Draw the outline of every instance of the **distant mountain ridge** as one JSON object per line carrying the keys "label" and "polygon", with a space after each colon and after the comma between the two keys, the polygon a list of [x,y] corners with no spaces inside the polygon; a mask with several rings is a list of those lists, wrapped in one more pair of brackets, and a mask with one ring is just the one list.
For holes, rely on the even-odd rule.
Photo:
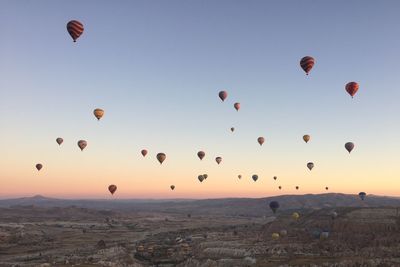
{"label": "distant mountain ridge", "polygon": [[261,216],[270,213],[268,205],[270,201],[274,200],[280,203],[280,210],[309,209],[314,209],[344,207],[400,207],[400,198],[383,196],[368,195],[364,201],[361,201],[358,196],[338,193],[328,193],[324,194],[286,195],[261,198],[232,198],[210,199],[195,200],[187,199],[160,200],[122,199],[88,199],[84,200],[76,199],[65,199],[49,198],[39,195],[29,197],[0,200],[0,207],[7,208],[15,206],[57,207],[68,207],[73,206],[85,208],[120,210],[142,212],[184,213],[201,214],[213,214],[235,216]]}

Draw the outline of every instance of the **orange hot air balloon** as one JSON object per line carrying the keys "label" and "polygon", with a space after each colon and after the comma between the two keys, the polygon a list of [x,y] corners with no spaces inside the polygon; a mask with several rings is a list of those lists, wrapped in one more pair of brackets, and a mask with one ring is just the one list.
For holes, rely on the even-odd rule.
{"label": "orange hot air balloon", "polygon": [[305,135],[304,134],[303,139],[306,143],[308,143],[310,139],[310,135]]}
{"label": "orange hot air balloon", "polygon": [[115,185],[109,185],[108,189],[112,195],[116,192],[117,188],[117,186]]}
{"label": "orange hot air balloon", "polygon": [[223,102],[227,97],[228,95],[226,91],[220,91],[219,93],[219,97]]}
{"label": "orange hot air balloon", "polygon": [[36,165],[36,169],[39,171],[42,169],[43,165],[39,163],[37,164]]}
{"label": "orange hot air balloon", "polygon": [[161,165],[163,162],[166,158],[166,154],[162,153],[158,153],[156,157],[157,157],[157,158]]}
{"label": "orange hot air balloon", "polygon": [[345,144],[345,148],[349,153],[350,154],[352,150],[353,150],[355,146],[354,143],[350,142],[348,142]]}
{"label": "orange hot air balloon", "polygon": [[174,187],[176,186],[172,185],[170,186],[171,190],[174,190],[176,188]]}
{"label": "orange hot air balloon", "polygon": [[93,112],[94,116],[99,120],[103,117],[104,113],[104,110],[99,108],[96,108]]}
{"label": "orange hot air balloon", "polygon": [[149,152],[145,149],[141,150],[141,153],[144,158],[148,153]]}
{"label": "orange hot air balloon", "polygon": [[358,83],[354,82],[350,82],[346,84],[345,89],[349,95],[353,98],[354,96],[357,92],[359,88],[359,87]]}
{"label": "orange hot air balloon", "polygon": [[81,150],[82,152],[84,150],[87,145],[87,142],[84,140],[79,140],[78,142],[78,146]]}
{"label": "orange hot air balloon", "polygon": [[257,140],[260,145],[261,147],[265,141],[264,137],[258,137],[258,139]]}
{"label": "orange hot air balloon", "polygon": [[231,132],[234,132],[235,129],[236,128],[232,127],[230,128]]}
{"label": "orange hot air balloon", "polygon": [[67,30],[75,43],[77,39],[78,39],[83,32],[84,30],[83,24],[80,22],[76,20],[72,20],[67,23]]}
{"label": "orange hot air balloon", "polygon": [[220,164],[222,160],[222,158],[220,157],[216,157],[216,159],[215,159],[218,164]]}
{"label": "orange hot air balloon", "polygon": [[63,138],[60,137],[56,139],[57,144],[60,145],[63,143]]}
{"label": "orange hot air balloon", "polygon": [[236,102],[235,104],[234,102],[234,107],[238,112],[240,108],[240,103]]}
{"label": "orange hot air balloon", "polygon": [[205,156],[205,152],[203,151],[199,151],[197,154],[197,155],[201,161]]}
{"label": "orange hot air balloon", "polygon": [[309,56],[306,56],[301,59],[300,64],[301,67],[306,73],[307,76],[313,67],[315,63],[315,61],[313,57]]}
{"label": "orange hot air balloon", "polygon": [[310,171],[314,168],[314,163],[310,162],[308,164],[307,162],[307,167],[308,167]]}

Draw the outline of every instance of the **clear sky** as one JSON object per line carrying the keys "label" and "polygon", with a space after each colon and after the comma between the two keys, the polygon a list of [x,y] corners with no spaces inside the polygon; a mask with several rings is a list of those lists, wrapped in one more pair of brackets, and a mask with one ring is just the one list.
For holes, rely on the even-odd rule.
{"label": "clear sky", "polygon": [[[0,198],[38,194],[55,197],[110,197],[107,188],[109,184],[117,184],[116,198],[156,198],[257,197],[281,194],[322,193],[327,185],[333,192],[356,193],[363,190],[368,193],[400,196],[400,125],[399,121],[400,47],[400,1],[245,1],[225,0],[173,1],[19,1],[5,0],[0,2]],[[81,21],[86,29],[75,44],[66,30],[66,23],[73,19]],[[306,55],[314,56],[316,63],[308,77],[301,69],[298,61]],[[353,100],[344,90],[345,83],[357,81],[361,87]],[[98,122],[91,112],[98,107],[106,110],[103,119]],[[167,153],[166,161],[161,166],[156,159],[157,152]],[[350,156],[343,147],[349,140],[356,144]],[[217,95],[220,90],[228,90],[228,98],[223,104]],[[88,141],[87,147],[82,153],[76,144],[81,138]],[[197,175],[207,173],[209,178],[201,184],[197,179]],[[301,138],[305,134],[311,134],[311,141],[306,145]],[[202,162],[196,155],[200,149],[207,153]],[[242,107],[238,113],[233,109],[233,102],[240,102]],[[261,148],[256,141],[260,135],[267,140]],[[305,167],[310,160],[316,164],[311,172]],[[65,139],[60,148],[54,140],[59,136]],[[143,147],[150,151],[144,159],[139,152]],[[42,163],[44,167],[39,173],[35,168],[35,163]],[[223,162],[218,166],[215,161],[215,156],[222,156]],[[252,173],[260,175],[257,183],[251,180]],[[177,186],[173,192],[169,188],[171,183]],[[232,126],[237,129],[233,134],[229,130]]]}

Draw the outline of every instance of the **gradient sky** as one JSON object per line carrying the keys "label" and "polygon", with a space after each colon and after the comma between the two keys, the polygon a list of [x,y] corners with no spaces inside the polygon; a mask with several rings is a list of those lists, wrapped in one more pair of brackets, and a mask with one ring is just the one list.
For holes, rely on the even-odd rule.
{"label": "gradient sky", "polygon": [[[400,196],[400,125],[399,121],[400,47],[400,1],[255,1],[213,0],[191,1],[18,1],[0,1],[0,29],[2,33],[0,48],[0,198],[41,194],[54,197],[111,198],[106,188],[112,183],[119,186],[114,198],[156,198],[257,197],[281,194],[321,193],[327,185],[333,192],[356,193],[363,191],[373,194]],[[75,44],[66,30],[66,23],[73,18],[81,21],[86,29]],[[316,63],[308,78],[301,69],[298,62],[305,55],[315,56]],[[361,86],[354,100],[344,90],[345,83],[356,80]],[[97,107],[105,109],[105,115],[99,123],[91,112]],[[159,152],[166,152],[167,158],[161,167],[154,156]],[[343,147],[349,140],[357,145],[350,156]],[[76,144],[79,139],[87,139],[88,146],[82,153]],[[218,97],[218,91],[228,90],[228,98],[223,104]],[[203,183],[198,182],[197,175],[207,173],[210,177]],[[197,150],[205,150],[206,156],[202,162],[196,156]],[[267,140],[261,148],[256,141],[258,136],[264,136]],[[310,160],[316,163],[312,173],[305,167]],[[311,142],[304,144],[302,134],[311,134]],[[240,102],[242,107],[238,113],[233,109],[233,102]],[[139,153],[144,147],[150,151],[145,159]],[[60,148],[54,140],[63,136],[64,142]],[[223,156],[221,166],[215,163],[215,156]],[[40,172],[36,171],[35,164],[41,162],[44,166]],[[259,174],[259,181],[252,182],[251,174]],[[175,192],[168,189],[172,183],[176,186]],[[233,126],[237,129],[233,135],[229,129]]]}

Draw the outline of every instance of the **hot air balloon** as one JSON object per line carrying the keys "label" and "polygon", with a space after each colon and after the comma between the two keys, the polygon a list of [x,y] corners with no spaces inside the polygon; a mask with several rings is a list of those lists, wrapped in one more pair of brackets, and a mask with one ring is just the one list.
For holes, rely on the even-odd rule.
{"label": "hot air balloon", "polygon": [[240,103],[236,102],[235,104],[234,102],[234,108],[238,111],[240,108]]}
{"label": "hot air balloon", "polygon": [[295,212],[292,214],[292,218],[295,220],[299,219],[300,216],[299,213]]}
{"label": "hot air balloon", "polygon": [[279,206],[279,202],[275,201],[271,201],[269,204],[269,206],[273,212],[275,214],[280,205]]}
{"label": "hot air balloon", "polygon": [[83,24],[80,22],[76,20],[72,20],[67,23],[67,30],[75,43],[77,39],[78,39],[83,32],[84,30]]}
{"label": "hot air balloon", "polygon": [[283,229],[279,232],[280,234],[280,236],[285,237],[287,234],[287,230]]}
{"label": "hot air balloon", "polygon": [[354,96],[357,92],[359,88],[359,87],[358,83],[354,82],[350,82],[346,84],[345,89],[349,95],[353,98]]}
{"label": "hot air balloon", "polygon": [[273,179],[276,180],[277,180],[277,176],[274,176]]}
{"label": "hot air balloon", "polygon": [[117,189],[117,186],[115,185],[109,185],[108,189],[112,195],[114,194]]}
{"label": "hot air balloon", "polygon": [[238,175],[238,178],[241,179],[242,177],[242,175]]}
{"label": "hot air balloon", "polygon": [[299,188],[299,186],[294,187],[296,188],[297,191]]}
{"label": "hot air balloon", "polygon": [[227,97],[228,95],[226,91],[220,91],[219,93],[219,97],[223,102]]}
{"label": "hot air balloon", "polygon": [[162,153],[158,153],[156,157],[157,157],[157,159],[160,163],[161,165],[163,162],[166,158],[166,154]]}
{"label": "hot air balloon", "polygon": [[301,59],[300,64],[301,67],[306,73],[307,76],[313,67],[315,62],[315,61],[313,57],[309,56],[306,56]]}
{"label": "hot air balloon", "polygon": [[215,159],[218,164],[220,164],[222,160],[222,158],[220,157],[216,157],[216,159]]}
{"label": "hot air balloon", "polygon": [[203,151],[199,151],[197,154],[197,155],[201,161],[204,157],[205,155],[205,152]]}
{"label": "hot air balloon", "polygon": [[253,176],[252,174],[252,178],[254,181],[255,183],[258,179],[258,175],[254,174]]}
{"label": "hot air balloon", "polygon": [[310,171],[314,168],[314,163],[310,162],[308,164],[307,162],[307,167],[308,167]]}
{"label": "hot air balloon", "polygon": [[278,186],[279,190],[281,190],[283,188],[280,186]]}
{"label": "hot air balloon", "polygon": [[204,176],[202,175],[198,175],[198,180],[201,182],[203,182],[204,178]]}
{"label": "hot air balloon", "polygon": [[310,135],[305,135],[304,134],[303,139],[307,144],[310,139]]}
{"label": "hot air balloon", "polygon": [[279,233],[273,233],[272,235],[272,239],[275,240],[279,239]]}
{"label": "hot air balloon", "polygon": [[207,179],[208,178],[208,174],[203,174],[204,179]]}
{"label": "hot air balloon", "polygon": [[174,190],[176,188],[174,187],[176,186],[172,185],[170,186],[171,190]]}
{"label": "hot air balloon", "polygon": [[330,188],[326,187],[324,188],[327,190]]}
{"label": "hot air balloon", "polygon": [[141,150],[141,153],[144,158],[148,153],[149,152],[145,149]]}
{"label": "hot air balloon", "polygon": [[93,112],[94,116],[99,120],[103,117],[104,113],[104,110],[99,108],[96,108]]}
{"label": "hot air balloon", "polygon": [[262,145],[265,141],[264,137],[258,137],[258,139],[257,140],[260,145],[261,147]]}
{"label": "hot air balloon", "polygon": [[354,143],[350,142],[348,142],[345,144],[345,148],[349,153],[349,155],[354,148]]}
{"label": "hot air balloon", "polygon": [[232,127],[230,128],[231,132],[234,132],[235,129],[236,128]]}
{"label": "hot air balloon", "polygon": [[87,145],[87,142],[84,140],[79,140],[77,144],[78,144],[78,146],[81,150],[82,152],[84,150]]}
{"label": "hot air balloon", "polygon": [[60,145],[63,143],[63,138],[59,137],[56,139],[57,144]]}
{"label": "hot air balloon", "polygon": [[42,169],[43,165],[39,163],[37,164],[36,165],[36,169],[39,171]]}
{"label": "hot air balloon", "polygon": [[360,192],[359,195],[360,199],[363,200],[365,199],[366,193],[364,192]]}

